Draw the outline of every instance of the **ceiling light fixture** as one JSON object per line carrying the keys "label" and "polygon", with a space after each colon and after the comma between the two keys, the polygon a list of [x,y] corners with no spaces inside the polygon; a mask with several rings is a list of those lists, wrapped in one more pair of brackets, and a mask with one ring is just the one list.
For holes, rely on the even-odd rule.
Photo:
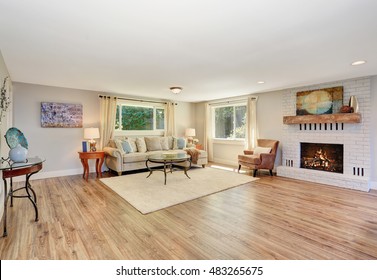
{"label": "ceiling light fixture", "polygon": [[256,83],[260,84],[264,84],[266,82],[262,81],[259,81]]}
{"label": "ceiling light fixture", "polygon": [[365,64],[367,62],[364,60],[360,60],[358,61],[352,62],[351,65],[354,66]]}
{"label": "ceiling light fixture", "polygon": [[170,87],[170,89],[174,94],[178,94],[182,91],[182,87]]}

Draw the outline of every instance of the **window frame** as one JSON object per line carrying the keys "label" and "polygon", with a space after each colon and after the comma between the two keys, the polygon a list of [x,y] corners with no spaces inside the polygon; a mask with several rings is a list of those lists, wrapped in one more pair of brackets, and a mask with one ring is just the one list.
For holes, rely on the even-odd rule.
{"label": "window frame", "polygon": [[[153,103],[144,101],[117,100],[117,110],[119,109],[120,124],[122,115],[121,113],[123,105],[124,106],[149,108],[153,108],[153,130],[129,130],[115,129],[114,132],[115,136],[133,136],[154,135],[158,136],[164,134],[166,127],[166,107],[164,103]],[[164,129],[157,129],[156,110],[159,109],[164,109]],[[115,122],[114,125],[115,128]]]}
{"label": "window frame", "polygon": [[[230,102],[226,104],[212,105],[211,111],[212,131],[212,139],[217,142],[226,141],[241,142],[245,141],[246,135],[246,130],[245,133],[245,137],[243,138],[236,138],[235,136],[236,120],[236,112],[235,107],[242,106],[247,106],[247,101],[243,102],[238,102],[232,103]],[[232,107],[234,108],[233,113],[233,136],[235,137],[230,138],[222,138],[216,137],[216,125],[215,110],[219,108],[223,108],[226,107]],[[246,110],[245,117],[247,113],[247,109],[246,107]]]}

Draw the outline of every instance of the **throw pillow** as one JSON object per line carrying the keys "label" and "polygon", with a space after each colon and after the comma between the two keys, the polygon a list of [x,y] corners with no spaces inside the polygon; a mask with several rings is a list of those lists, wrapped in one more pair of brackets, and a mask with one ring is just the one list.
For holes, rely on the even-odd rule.
{"label": "throw pillow", "polygon": [[186,146],[186,139],[182,137],[178,138],[174,138],[175,140],[174,150],[175,149],[184,149]]}
{"label": "throw pillow", "polygon": [[144,153],[148,150],[147,149],[144,137],[140,137],[142,138],[136,138],[136,144],[138,151],[139,152]]}
{"label": "throw pillow", "polygon": [[131,145],[129,141],[128,140],[124,140],[123,142],[122,140],[122,145],[124,152],[128,154],[129,153],[133,153],[133,150]]}
{"label": "throw pillow", "polygon": [[124,154],[125,152],[123,148],[122,141],[119,139],[114,139],[115,148],[119,150],[121,154]]}
{"label": "throw pillow", "polygon": [[169,150],[169,144],[168,137],[161,137],[160,140],[162,150]]}
{"label": "throw pillow", "polygon": [[168,143],[169,149],[174,149],[174,144],[173,146],[174,142],[174,137],[172,136],[167,136],[168,140]]}
{"label": "throw pillow", "polygon": [[262,153],[269,153],[271,152],[271,148],[265,147],[257,147],[254,149],[254,153],[252,154],[256,155],[260,155]]}
{"label": "throw pillow", "polygon": [[133,152],[137,152],[138,151],[136,143],[136,139],[134,138],[129,137],[129,138],[126,139],[129,141],[129,142],[132,148]]}
{"label": "throw pillow", "polygon": [[153,151],[162,150],[160,139],[160,137],[144,137],[146,145],[148,151]]}

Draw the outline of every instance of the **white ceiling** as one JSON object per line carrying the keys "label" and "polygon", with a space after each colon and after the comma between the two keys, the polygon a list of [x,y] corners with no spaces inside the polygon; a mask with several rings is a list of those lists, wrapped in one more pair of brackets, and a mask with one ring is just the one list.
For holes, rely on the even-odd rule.
{"label": "white ceiling", "polygon": [[[32,0],[0,0],[0,49],[13,81],[156,98],[195,102],[262,92],[273,90],[377,74],[377,0],[185,0]],[[183,91],[178,95],[173,95],[169,90],[169,86],[183,86]],[[368,61],[360,66],[350,66],[351,62],[362,59]],[[261,79],[265,84],[257,84]]]}

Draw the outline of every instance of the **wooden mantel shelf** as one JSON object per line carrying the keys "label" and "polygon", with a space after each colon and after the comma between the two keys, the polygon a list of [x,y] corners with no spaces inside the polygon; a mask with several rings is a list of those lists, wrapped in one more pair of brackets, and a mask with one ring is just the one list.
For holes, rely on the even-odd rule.
{"label": "wooden mantel shelf", "polygon": [[294,124],[317,123],[360,123],[361,121],[361,114],[359,113],[339,113],[337,114],[331,114],[315,115],[311,115],[289,116],[284,116],[283,119],[283,123],[286,124]]}

